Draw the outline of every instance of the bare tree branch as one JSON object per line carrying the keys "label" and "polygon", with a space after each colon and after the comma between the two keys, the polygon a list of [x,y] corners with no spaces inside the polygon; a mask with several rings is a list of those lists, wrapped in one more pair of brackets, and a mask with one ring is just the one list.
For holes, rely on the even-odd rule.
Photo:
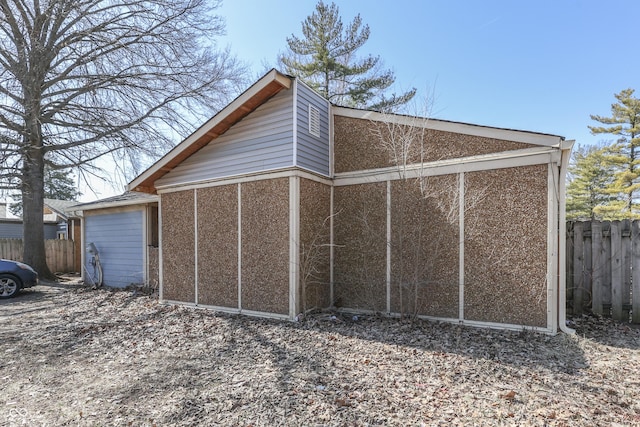
{"label": "bare tree branch", "polygon": [[[15,188],[18,183],[23,194],[25,216],[41,217],[43,169],[45,164],[54,169],[81,168],[90,173],[98,173],[94,162],[104,155],[115,155],[122,161],[123,169],[138,171],[142,165],[163,153],[182,137],[193,131],[200,122],[228,103],[244,83],[245,68],[226,50],[217,49],[213,40],[224,32],[223,20],[213,13],[220,3],[216,0],[52,0],[46,1],[0,0],[0,139],[0,160],[13,167],[6,173],[0,173],[0,186]],[[25,256],[31,244],[25,240]],[[37,229],[35,222],[30,228]]]}

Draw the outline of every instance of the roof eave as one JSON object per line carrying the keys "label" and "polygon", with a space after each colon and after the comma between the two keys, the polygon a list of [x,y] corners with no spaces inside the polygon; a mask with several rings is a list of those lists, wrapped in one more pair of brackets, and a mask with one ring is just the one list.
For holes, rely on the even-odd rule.
{"label": "roof eave", "polygon": [[189,157],[230,128],[283,89],[289,89],[292,84],[292,78],[272,69],[254,84],[223,109],[144,172],[128,184],[127,190],[156,194],[155,181],[163,176]]}
{"label": "roof eave", "polygon": [[155,196],[153,197],[149,197],[142,199],[134,199],[111,201],[101,201],[91,202],[84,204],[73,206],[69,208],[68,212],[73,213],[103,209],[123,207],[141,205],[146,205],[156,203],[159,201],[159,196]]}

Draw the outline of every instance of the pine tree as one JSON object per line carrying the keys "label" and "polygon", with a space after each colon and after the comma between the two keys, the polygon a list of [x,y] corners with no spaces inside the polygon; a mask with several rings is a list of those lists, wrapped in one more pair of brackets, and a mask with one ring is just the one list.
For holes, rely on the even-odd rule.
{"label": "pine tree", "polygon": [[581,146],[574,151],[568,177],[566,213],[569,220],[608,219],[614,214],[611,210],[615,198],[606,189],[613,183],[614,170],[608,159],[608,146]]}
{"label": "pine tree", "polygon": [[338,7],[332,2],[329,6],[320,0],[315,10],[302,24],[303,39],[293,35],[287,38],[288,52],[278,58],[279,63],[284,66],[286,72],[301,79],[333,103],[344,106],[382,111],[390,111],[404,105],[414,97],[416,89],[387,97],[385,93],[395,82],[394,73],[390,70],[383,70],[380,57],[370,55],[358,60],[356,53],[367,41],[370,35],[370,29],[358,15],[345,27],[340,16]]}
{"label": "pine tree", "polygon": [[626,89],[615,95],[617,102],[611,105],[612,115],[608,117],[596,115],[591,115],[591,119],[608,126],[588,126],[592,134],[610,134],[619,137],[608,150],[607,160],[615,169],[614,179],[606,188],[607,192],[615,197],[615,201],[610,201],[602,210],[608,212],[608,217],[623,218],[640,218],[640,211],[638,191],[640,187],[640,170],[639,166],[640,158],[640,99],[633,96],[634,89]]}
{"label": "pine tree", "polygon": [[[55,169],[45,166],[44,173],[44,198],[47,199],[68,200],[66,201],[74,200],[81,195],[77,187],[69,169],[63,170]],[[9,208],[10,212],[17,216],[22,216],[22,193],[16,193],[11,198],[16,202],[11,204]]]}

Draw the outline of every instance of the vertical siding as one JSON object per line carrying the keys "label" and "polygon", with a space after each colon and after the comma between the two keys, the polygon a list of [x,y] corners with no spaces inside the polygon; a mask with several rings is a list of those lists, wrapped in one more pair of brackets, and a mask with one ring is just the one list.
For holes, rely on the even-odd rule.
{"label": "vertical siding", "polygon": [[275,169],[293,165],[293,99],[291,90],[283,90],[216,139],[187,159],[174,169],[156,182],[156,186],[177,185],[196,182],[228,176]]}
{"label": "vertical siding", "polygon": [[[304,84],[297,81],[297,160],[297,165],[315,172],[328,176],[330,175],[329,165],[330,159],[329,128],[329,106],[327,101]],[[320,137],[313,136],[309,132],[309,105],[311,105],[320,111]]]}
{"label": "vertical siding", "polygon": [[[144,282],[143,229],[143,210],[130,211],[85,216],[85,241],[87,245],[92,241],[98,249],[103,272],[103,284],[112,287],[125,287],[133,283],[139,284]],[[86,256],[86,267],[88,272],[92,272],[93,268],[90,263],[91,256]]]}

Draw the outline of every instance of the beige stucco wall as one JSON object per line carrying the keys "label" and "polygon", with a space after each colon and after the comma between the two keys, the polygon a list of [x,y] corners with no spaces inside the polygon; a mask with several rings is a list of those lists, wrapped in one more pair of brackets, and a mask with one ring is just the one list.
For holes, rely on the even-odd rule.
{"label": "beige stucco wall", "polygon": [[[335,115],[334,120],[335,131],[334,142],[335,173],[390,167],[396,165],[393,160],[389,149],[382,144],[377,132],[387,141],[391,140],[388,129],[393,128],[395,132],[402,134],[399,130],[402,125],[388,125],[383,123]],[[533,147],[529,144],[427,129],[413,133],[422,140],[423,144],[413,144],[413,159],[423,158],[425,162],[443,160]],[[418,154],[419,146],[422,155]]]}
{"label": "beige stucco wall", "polygon": [[198,227],[198,304],[211,305],[238,309],[238,185],[233,185],[197,189]]}
{"label": "beige stucco wall", "polygon": [[334,244],[334,292],[336,305],[351,308],[380,311],[386,311],[386,183],[372,183],[334,188]]}
{"label": "beige stucco wall", "polygon": [[[301,309],[325,308],[331,306],[330,295],[330,244],[331,228],[330,208],[331,186],[303,178],[300,183],[300,300],[302,305]],[[302,296],[303,292],[306,298],[303,302]]]}
{"label": "beige stucco wall", "polygon": [[547,204],[548,164],[470,173],[465,174],[466,178],[465,253],[464,261],[465,269],[465,318],[472,320],[543,327],[547,326],[547,228],[548,208]]}
{"label": "beige stucco wall", "polygon": [[[547,326],[548,164],[459,173],[402,181],[389,174],[383,177],[392,181],[341,184],[333,187],[333,209],[331,213],[331,186],[301,177],[250,179],[240,183],[162,194],[163,271],[164,299],[187,302],[195,302],[195,228],[197,224],[198,304],[282,315],[290,315],[290,286],[295,275],[292,266],[297,262],[299,280],[294,310],[329,307],[332,303],[339,307],[455,319],[463,312],[463,320],[543,327]],[[335,116],[335,172],[391,166],[388,154],[375,148],[369,121]],[[425,132],[425,143],[431,146],[428,161],[528,148],[527,144],[433,131]],[[321,246],[311,279],[305,282],[305,257],[313,245]],[[291,191],[290,182],[299,182],[299,206],[291,206]],[[290,223],[298,208],[299,236],[291,236]],[[333,289],[330,283],[331,258],[328,244],[333,231]],[[297,239],[299,260],[292,260],[291,242]],[[464,220],[459,216],[463,196]],[[302,303],[302,286],[307,297]],[[197,214],[193,207],[197,194]],[[329,228],[332,213],[334,229]]]}
{"label": "beige stucco wall", "polygon": [[290,263],[289,244],[289,178],[279,178],[243,183],[241,187],[242,197],[241,217],[242,221],[242,245],[241,249],[242,259],[241,267],[242,275],[242,309],[280,314],[289,314],[289,267]]}
{"label": "beige stucco wall", "polygon": [[161,195],[162,243],[162,299],[191,303],[195,303],[195,238],[194,215],[194,190],[188,190]]}
{"label": "beige stucco wall", "polygon": [[454,318],[458,316],[459,287],[459,230],[458,187],[457,174],[391,182],[391,312],[411,315],[425,315],[437,317]]}

